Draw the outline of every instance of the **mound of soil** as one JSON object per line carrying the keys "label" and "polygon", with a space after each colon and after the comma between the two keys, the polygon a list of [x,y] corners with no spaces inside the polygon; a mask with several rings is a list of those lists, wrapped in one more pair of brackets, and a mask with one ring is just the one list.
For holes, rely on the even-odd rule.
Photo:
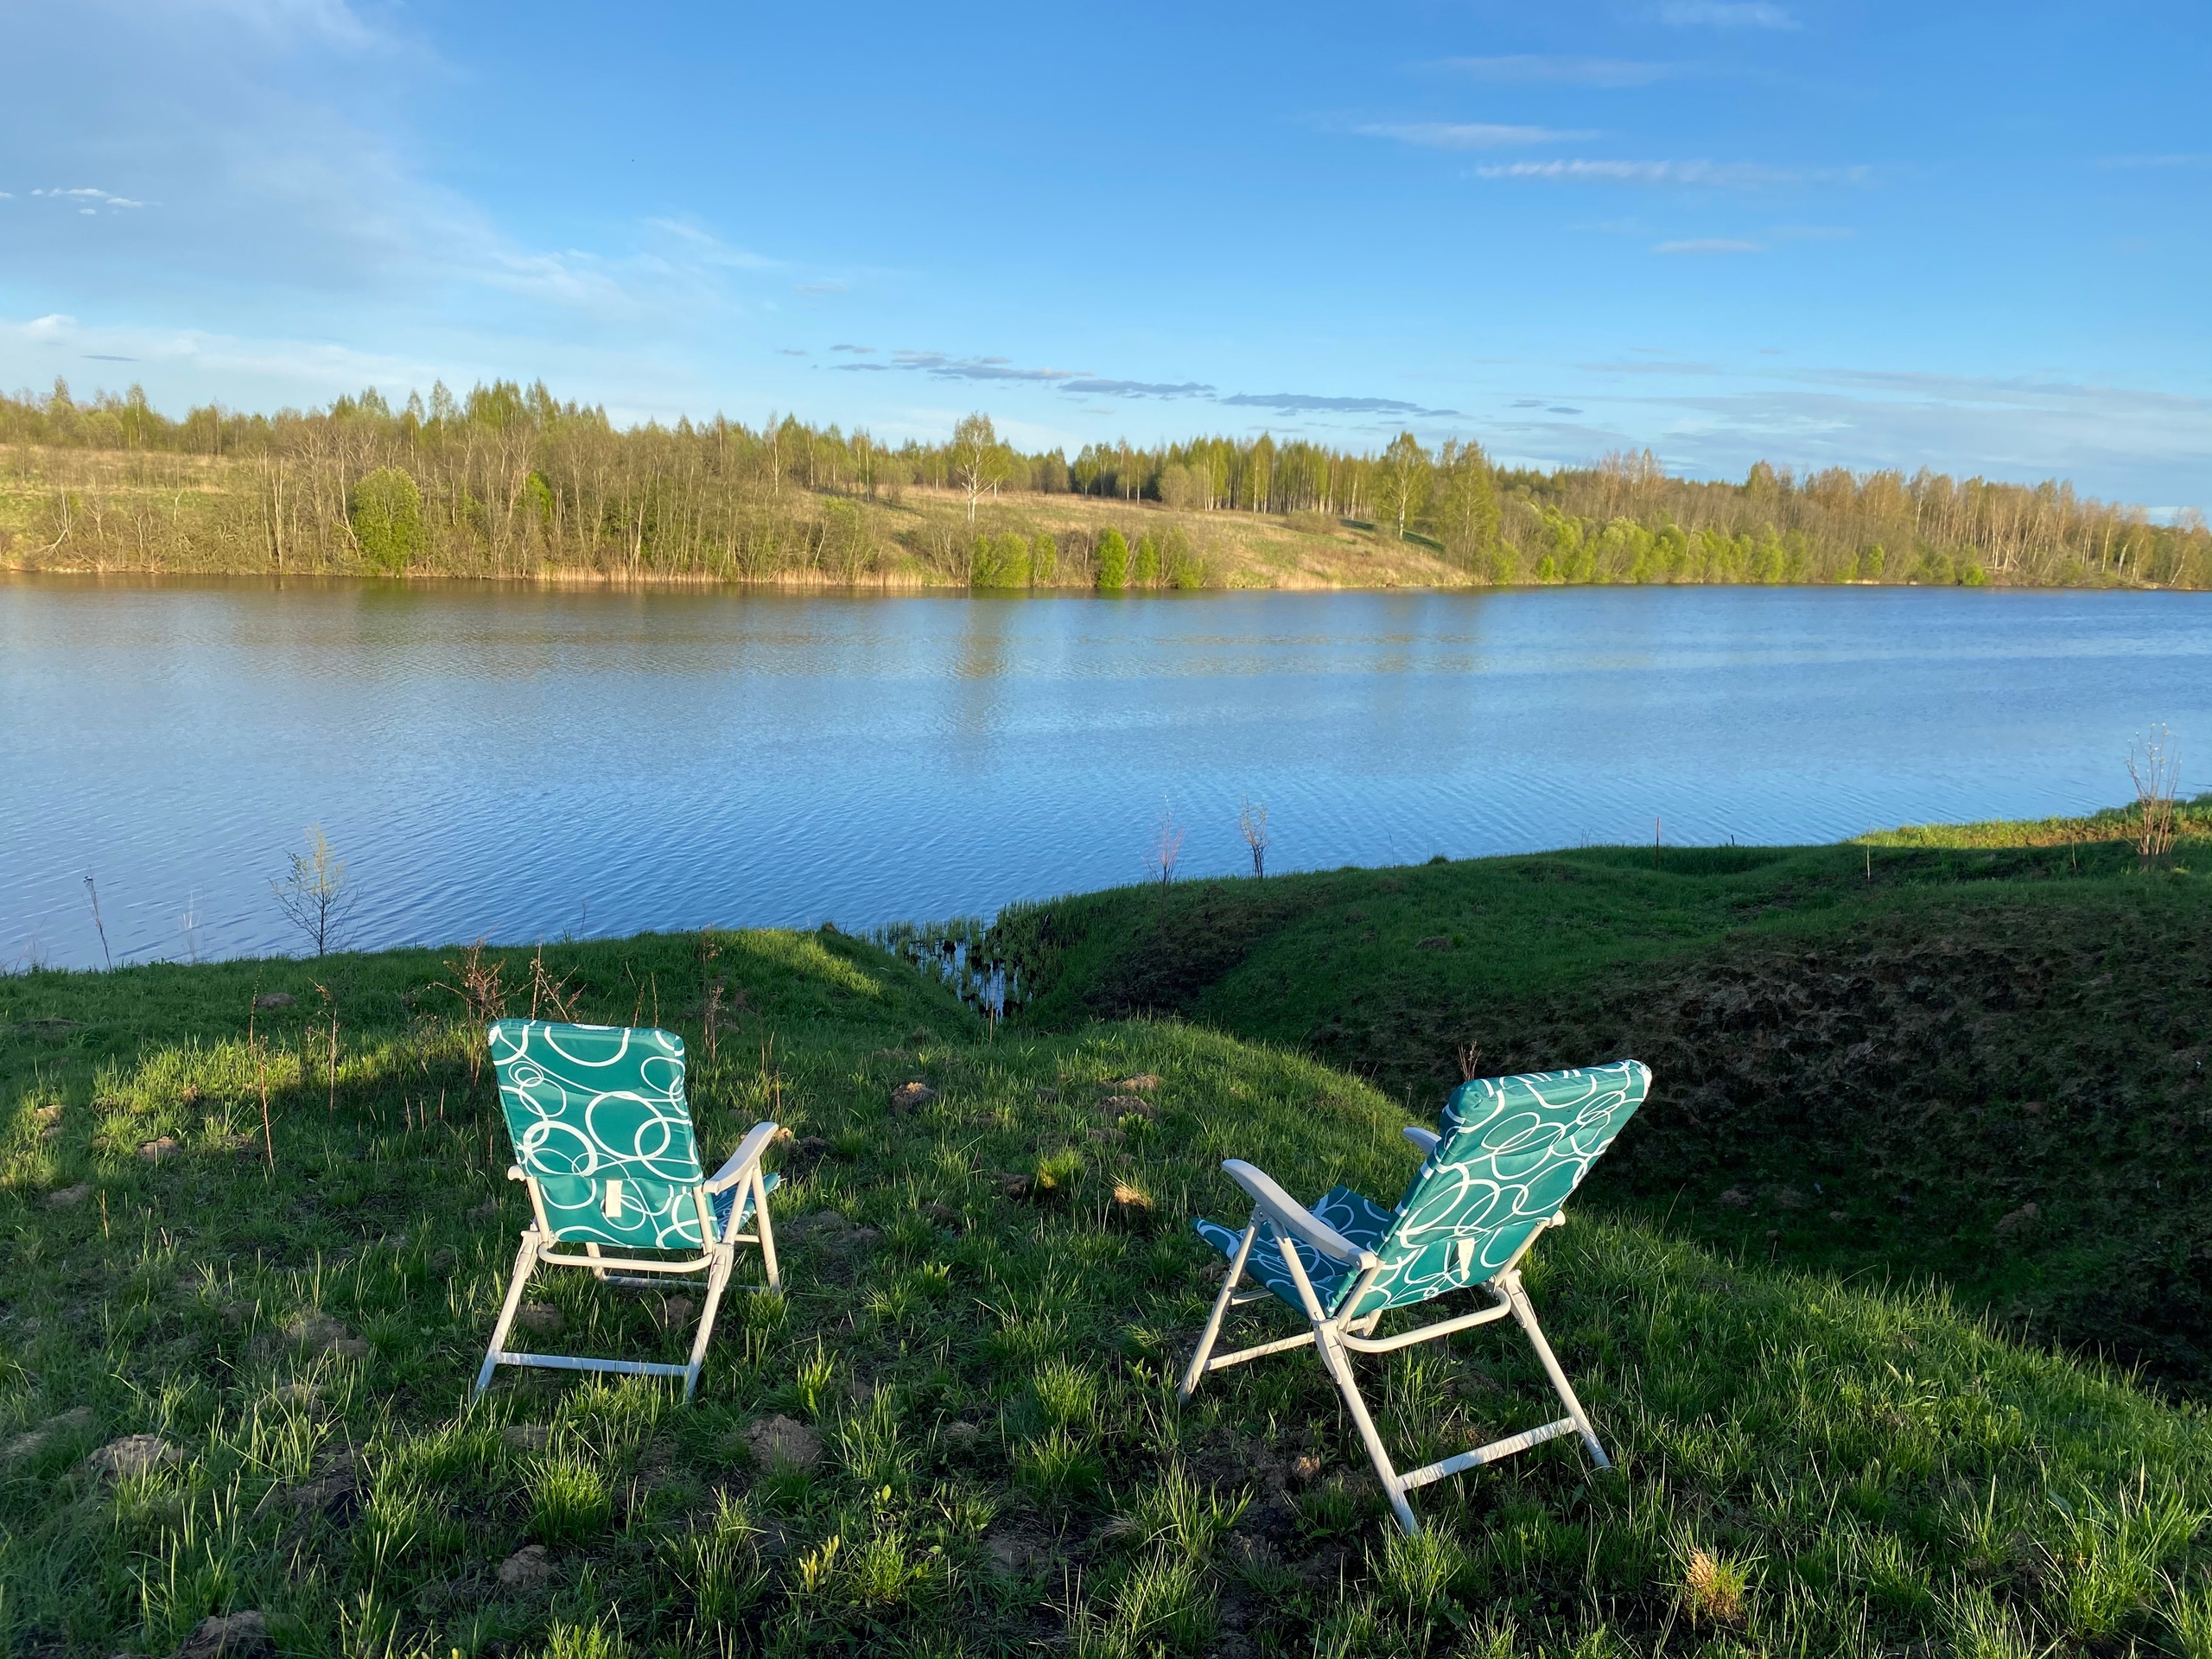
{"label": "mound of soil", "polygon": [[2119,897],[2091,904],[1973,904],[1880,919],[1798,949],[1741,942],[1572,993],[1516,1004],[1396,1008],[1360,1027],[1337,1021],[1311,1035],[1315,1050],[1418,1103],[1457,1081],[1456,1049],[1478,1041],[1485,1073],[1545,1069],[1636,1056],[1656,1071],[1654,1096],[1592,1178],[1588,1196],[1666,1207],[1674,1224],[1764,1256],[1942,1279],[2032,1336],[2102,1350],[2177,1383],[2212,1385],[2212,938],[2191,912]]}

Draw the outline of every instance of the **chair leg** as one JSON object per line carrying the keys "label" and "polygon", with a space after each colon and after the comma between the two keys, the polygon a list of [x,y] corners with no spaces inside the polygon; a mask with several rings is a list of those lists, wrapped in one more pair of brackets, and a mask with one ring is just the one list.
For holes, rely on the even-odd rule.
{"label": "chair leg", "polygon": [[1179,1401],[1188,1402],[1202,1380],[1231,1299],[1239,1282],[1259,1227],[1256,1219],[1245,1231],[1227,1272],[1208,1320],[1178,1391]]}
{"label": "chair leg", "polygon": [[1334,1326],[1324,1325],[1317,1332],[1317,1346],[1325,1369],[1335,1382],[1358,1430],[1400,1525],[1409,1536],[1421,1530],[1407,1499],[1403,1487],[1358,1390],[1349,1353],[1336,1341]]}
{"label": "chair leg", "polygon": [[683,1399],[688,1403],[694,1395],[721,1301],[730,1276],[734,1257],[734,1248],[725,1244],[719,1251],[709,1274],[708,1288],[685,1375]]}
{"label": "chair leg", "polygon": [[480,1396],[487,1387],[497,1363],[496,1357],[503,1349],[537,1260],[536,1241],[531,1234],[525,1234],[518,1251],[511,1285],[472,1392],[471,1400]]}
{"label": "chair leg", "polygon": [[768,1288],[774,1291],[780,1288],[779,1271],[769,1211],[768,1195],[757,1167],[753,1177],[754,1217]]}
{"label": "chair leg", "polygon": [[1516,1271],[1500,1275],[1500,1283],[1512,1308],[1513,1315],[1529,1339],[1552,1385],[1578,1430],[1593,1461],[1601,1470],[1612,1467],[1587,1415],[1540,1326],[1536,1315]]}

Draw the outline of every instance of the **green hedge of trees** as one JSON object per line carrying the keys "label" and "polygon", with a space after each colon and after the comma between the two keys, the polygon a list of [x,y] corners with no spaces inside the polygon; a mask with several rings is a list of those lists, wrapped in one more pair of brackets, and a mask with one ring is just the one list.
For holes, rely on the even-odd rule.
{"label": "green hedge of trees", "polygon": [[[1670,477],[1648,451],[1550,471],[1497,467],[1477,444],[1451,440],[1431,450],[1408,431],[1374,454],[1259,436],[1027,454],[1001,441],[985,416],[966,417],[944,444],[892,444],[784,416],[752,427],[724,419],[617,428],[602,409],[556,400],[543,385],[496,382],[457,397],[442,385],[396,407],[373,390],[315,410],[242,415],[209,404],[174,420],[150,408],[141,390],[79,402],[60,380],[49,394],[0,397],[0,484],[40,499],[35,524],[0,556],[75,545],[152,568],[354,569],[530,575],[549,566],[743,580],[807,570],[831,581],[870,579],[898,560],[979,586],[1192,587],[1215,577],[1182,524],[1077,548],[1027,531],[1026,554],[999,531],[916,523],[887,546],[881,512],[917,486],[955,492],[972,527],[980,511],[1023,494],[1075,492],[1208,516],[1262,515],[1314,531],[1354,531],[1427,548],[1472,582],[1890,582],[2212,587],[2212,539],[2198,513],[2156,524],[2141,508],[2083,499],[2060,480],[2027,485],[1933,474],[1755,466],[1740,483]],[[81,454],[126,461],[112,498],[65,476],[55,458]]]}

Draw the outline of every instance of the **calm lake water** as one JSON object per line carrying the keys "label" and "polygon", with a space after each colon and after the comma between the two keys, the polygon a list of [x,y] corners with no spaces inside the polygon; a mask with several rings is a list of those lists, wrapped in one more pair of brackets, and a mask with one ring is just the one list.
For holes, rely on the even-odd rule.
{"label": "calm lake water", "polygon": [[356,944],[509,940],[701,926],[935,918],[1142,878],[1165,811],[1182,828],[1182,875],[1249,868],[1236,823],[1242,798],[1265,801],[1279,870],[1609,842],[1698,842],[1830,840],[1898,823],[2077,811],[2125,798],[2129,740],[2156,721],[2176,730],[2191,788],[2212,782],[2212,595],[1869,589],[1581,589],[1453,594],[1206,594],[1141,600],[806,596],[325,584],[155,584],[0,576],[0,963],[94,966],[102,959],[83,878],[92,873],[118,961],[294,949],[268,884],[315,823],[351,862]]}

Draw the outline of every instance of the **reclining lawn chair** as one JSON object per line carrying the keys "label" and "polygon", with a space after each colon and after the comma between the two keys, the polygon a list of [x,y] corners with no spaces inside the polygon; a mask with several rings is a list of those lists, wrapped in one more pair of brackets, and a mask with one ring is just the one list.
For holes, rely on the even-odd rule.
{"label": "reclining lawn chair", "polygon": [[[682,1039],[666,1031],[503,1020],[490,1026],[487,1035],[517,1164],[506,1173],[528,1186],[535,1221],[522,1235],[513,1278],[473,1392],[480,1395],[499,1364],[683,1377],[686,1401],[693,1392],[739,1244],[758,1243],[769,1287],[780,1284],[766,1196],[779,1177],[761,1172],[760,1159],[779,1130],[773,1122],[757,1123],[712,1180],[702,1177],[685,1094]],[[539,1265],[582,1268],[607,1284],[649,1287],[664,1281],[647,1275],[706,1274],[706,1295],[688,1364],[677,1364],[505,1351],[503,1348],[531,1275]],[[687,1260],[603,1255],[602,1248],[690,1253]],[[558,1252],[563,1243],[582,1243],[584,1255]]]}
{"label": "reclining lawn chair", "polygon": [[[1516,1268],[1542,1230],[1563,1224],[1560,1206],[1646,1096],[1651,1074],[1640,1062],[1621,1061],[1600,1067],[1466,1082],[1452,1094],[1442,1116],[1443,1135],[1410,1127],[1403,1134],[1427,1154],[1395,1212],[1340,1185],[1306,1211],[1257,1167],[1234,1159],[1222,1166],[1255,1203],[1243,1231],[1201,1218],[1197,1230],[1230,1260],[1228,1274],[1178,1392],[1186,1401],[1208,1373],[1267,1354],[1313,1345],[1354,1421],[1400,1523],[1409,1535],[1420,1529],[1406,1497],[1412,1490],[1576,1431],[1600,1468],[1611,1464],[1540,1326]],[[1510,1315],[1522,1326],[1567,1415],[1399,1475],[1358,1392],[1350,1355],[1395,1351]],[[1274,1294],[1308,1319],[1307,1332],[1219,1356],[1212,1352],[1227,1311]],[[1382,1338],[1374,1334],[1383,1313],[1476,1285],[1491,1292],[1493,1306]],[[1248,1268],[1265,1288],[1238,1291]]]}

